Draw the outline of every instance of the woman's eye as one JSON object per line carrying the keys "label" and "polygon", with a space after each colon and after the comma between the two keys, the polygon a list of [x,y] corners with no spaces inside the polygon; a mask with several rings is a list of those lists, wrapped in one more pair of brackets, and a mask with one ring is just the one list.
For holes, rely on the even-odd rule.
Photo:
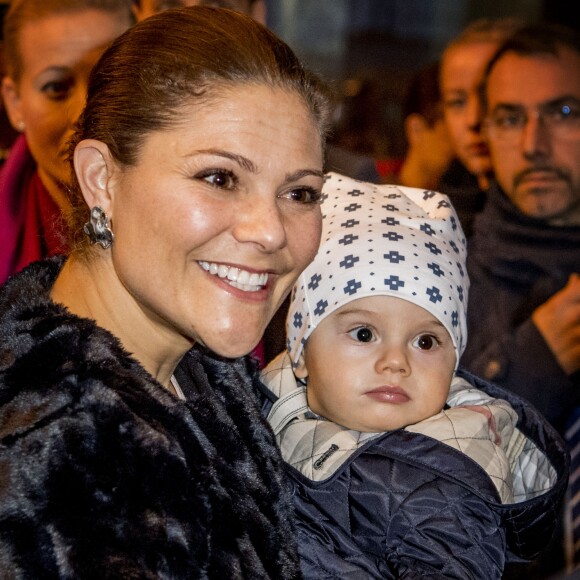
{"label": "woman's eye", "polygon": [[444,101],[444,108],[449,109],[460,109],[464,107],[466,102],[466,99],[462,97],[458,97],[454,98],[449,98]]}
{"label": "woman's eye", "polygon": [[436,347],[439,343],[436,337],[432,335],[424,334],[415,339],[413,345],[418,348],[422,350],[430,350]]}
{"label": "woman's eye", "polygon": [[359,342],[367,343],[373,340],[374,336],[372,330],[367,327],[358,327],[348,332],[348,335],[355,340]]}
{"label": "woman's eye", "polygon": [[68,81],[55,81],[46,83],[42,87],[42,91],[49,99],[54,100],[62,100],[66,99],[71,90],[72,82]]}
{"label": "woman's eye", "polygon": [[322,198],[322,192],[314,188],[308,187],[300,187],[291,190],[285,193],[282,197],[285,197],[293,201],[304,204],[317,204],[321,202]]}
{"label": "woman's eye", "polygon": [[217,188],[224,189],[234,189],[237,183],[236,179],[232,172],[223,170],[212,170],[208,172],[206,171],[196,177],[202,179]]}

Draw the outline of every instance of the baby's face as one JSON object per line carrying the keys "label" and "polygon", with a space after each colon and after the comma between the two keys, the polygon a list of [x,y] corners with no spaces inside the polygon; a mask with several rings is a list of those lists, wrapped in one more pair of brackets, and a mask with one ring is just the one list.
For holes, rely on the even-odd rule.
{"label": "baby's face", "polygon": [[440,321],[424,309],[403,299],[387,296],[372,296],[353,301],[338,309],[322,321],[309,338],[304,351],[304,367],[298,367],[297,376],[308,374],[307,396],[310,408],[316,413],[347,428],[364,432],[379,432],[397,429],[415,423],[440,412],[446,401],[455,366],[455,352],[451,337]]}

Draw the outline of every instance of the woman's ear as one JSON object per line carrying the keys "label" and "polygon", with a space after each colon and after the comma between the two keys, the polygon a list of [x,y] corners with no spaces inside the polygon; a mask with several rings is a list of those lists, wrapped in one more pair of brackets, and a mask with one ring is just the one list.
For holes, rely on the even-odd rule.
{"label": "woman's ear", "polygon": [[295,376],[299,379],[304,379],[308,377],[308,372],[306,367],[304,355],[304,351],[302,351],[294,371]]}
{"label": "woman's ear", "polygon": [[22,118],[20,106],[21,102],[16,84],[12,78],[8,77],[4,77],[2,80],[1,90],[5,109],[10,123],[15,130],[21,132],[25,129],[25,120]]}
{"label": "woman's ear", "polygon": [[112,220],[111,209],[112,211],[113,188],[110,187],[116,166],[107,145],[100,141],[91,139],[80,141],[74,152],[74,169],[84,198],[89,208],[99,206]]}

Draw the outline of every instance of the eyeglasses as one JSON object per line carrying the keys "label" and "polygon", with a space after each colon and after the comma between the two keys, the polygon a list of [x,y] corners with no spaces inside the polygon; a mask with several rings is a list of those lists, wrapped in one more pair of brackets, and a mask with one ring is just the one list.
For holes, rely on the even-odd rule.
{"label": "eyeglasses", "polygon": [[530,118],[534,118],[549,131],[552,136],[567,139],[580,138],[580,102],[567,102],[551,103],[540,107],[530,112],[519,106],[508,107],[504,106],[495,110],[485,121],[485,127],[490,137],[505,142],[514,141],[520,137]]}

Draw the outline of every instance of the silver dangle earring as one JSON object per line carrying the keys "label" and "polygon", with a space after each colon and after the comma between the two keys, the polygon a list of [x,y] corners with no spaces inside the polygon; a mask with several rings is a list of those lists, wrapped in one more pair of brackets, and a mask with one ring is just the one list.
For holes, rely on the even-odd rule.
{"label": "silver dangle earring", "polygon": [[115,236],[109,226],[109,221],[107,216],[103,210],[100,207],[96,206],[91,209],[89,222],[84,225],[84,231],[88,236],[92,244],[98,243],[105,249],[109,248],[112,244]]}

